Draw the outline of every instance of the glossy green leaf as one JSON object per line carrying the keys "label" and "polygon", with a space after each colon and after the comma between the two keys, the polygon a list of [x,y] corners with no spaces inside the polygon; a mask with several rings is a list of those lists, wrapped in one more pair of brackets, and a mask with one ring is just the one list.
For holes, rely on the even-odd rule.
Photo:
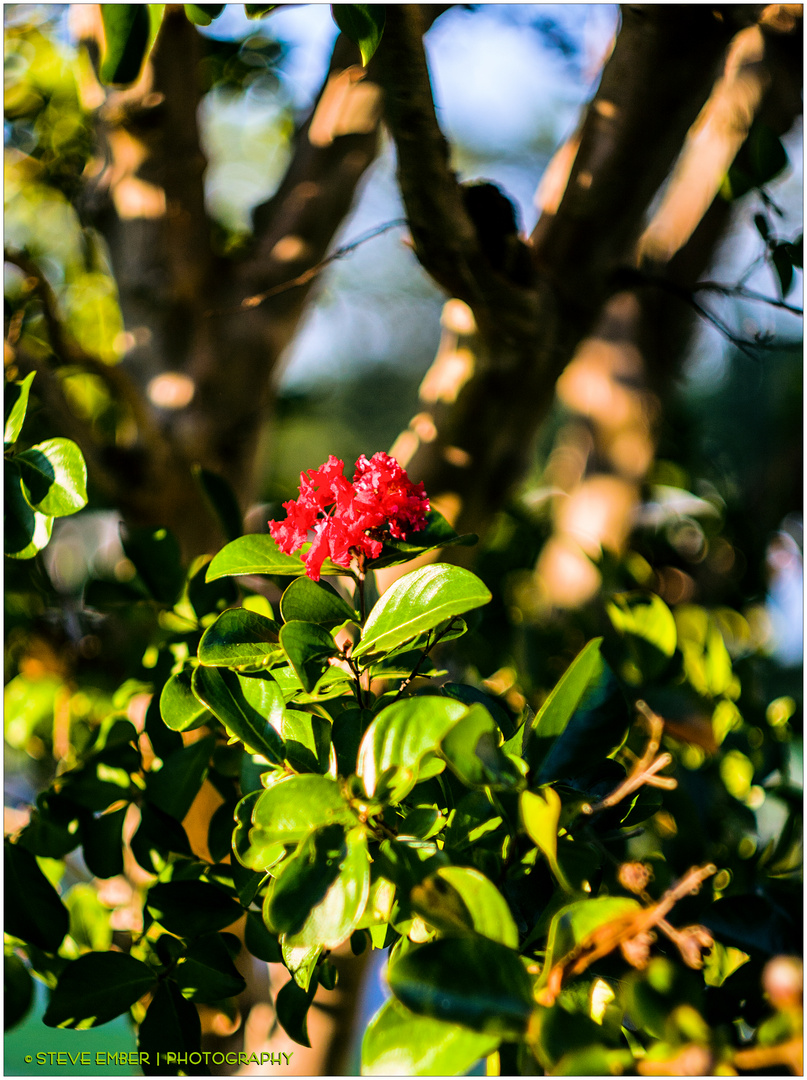
{"label": "glossy green leaf", "polygon": [[7,448],[15,443],[20,435],[27,411],[30,391],[36,372],[32,372],[21,381],[17,382],[6,382],[5,387],[4,416],[4,447]]}
{"label": "glossy green leaf", "polygon": [[17,840],[18,844],[36,856],[52,858],[62,858],[76,847],[82,840],[81,826],[88,816],[77,806],[53,791],[39,793],[28,824],[22,831]]}
{"label": "glossy green leaf", "polygon": [[23,848],[6,840],[4,846],[5,932],[51,953],[55,953],[69,929],[69,915],[58,894],[41,870],[34,856]]}
{"label": "glossy green leaf", "polygon": [[49,1027],[89,1028],[103,1024],[126,1011],[155,985],[155,975],[147,965],[124,952],[88,952],[67,965],[59,979],[42,1021]]}
{"label": "glossy green leaf", "polygon": [[[561,719],[567,719],[569,700],[576,699],[570,716],[558,737],[548,738],[543,735],[543,710],[538,714],[527,749],[527,756],[532,769],[536,772],[535,787],[560,779],[582,775],[596,766],[622,743],[631,721],[627,700],[614,674],[599,654],[599,639],[583,650],[587,655],[585,664],[573,674],[573,692],[566,696],[559,710]],[[592,644],[597,647],[588,652]]]}
{"label": "glossy green leaf", "polygon": [[605,607],[613,627],[624,640],[632,667],[624,673],[627,680],[634,683],[649,681],[660,675],[674,654],[677,642],[677,632],[674,618],[670,610],[660,597],[652,593],[633,592],[614,595]]}
{"label": "glossy green leaf", "polygon": [[600,652],[602,638],[595,638],[589,642],[573,661],[547,697],[533,722],[533,729],[538,737],[543,740],[553,739],[562,733],[599,671],[602,663]]}
{"label": "glossy green leaf", "polygon": [[323,774],[328,771],[331,741],[331,725],[323,717],[310,713],[287,709],[283,717],[281,732],[284,741],[286,757],[289,762],[297,771]]}
{"label": "glossy green leaf", "polygon": [[4,550],[6,556],[16,559],[31,559],[48,544],[52,531],[53,517],[33,510],[25,497],[21,473],[15,461],[4,462],[5,504]]}
{"label": "glossy green leaf", "polygon": [[127,85],[136,81],[153,44],[163,16],[164,5],[150,4],[101,4],[101,11],[104,30],[104,43],[100,68],[100,80],[107,85]]}
{"label": "glossy green leaf", "polygon": [[[304,922],[298,929],[286,928],[286,946],[300,946],[336,948],[346,940],[356,927],[364,911],[369,892],[370,864],[366,840],[361,829],[356,828],[344,835],[344,843],[335,847],[332,840],[325,846],[337,869],[337,874],[324,893],[309,909]],[[313,863],[320,885],[329,879],[331,867],[322,865],[321,860]],[[275,897],[286,887],[291,868],[282,874],[275,887]],[[314,833],[304,843],[316,842],[323,833]],[[335,830],[339,826],[330,826]]]}
{"label": "glossy green leaf", "polygon": [[248,19],[258,19],[270,13],[279,6],[275,4],[265,5],[267,4],[245,4],[244,7]]}
{"label": "glossy green leaf", "polygon": [[363,65],[367,65],[374,54],[381,40],[385,23],[385,5],[336,4],[331,6],[334,20],[341,31],[359,47]]}
{"label": "glossy green leaf", "polygon": [[241,865],[251,870],[264,871],[284,857],[285,851],[281,843],[266,836],[261,829],[253,830],[252,825],[254,807],[263,792],[258,790],[245,795],[237,804],[234,816],[236,824],[232,840],[233,848],[236,858]]}
{"label": "glossy green leaf", "polygon": [[219,933],[211,933],[199,938],[190,944],[174,970],[174,977],[184,997],[194,1002],[209,1003],[240,994],[246,988],[246,982],[234,965],[223,938]]}
{"label": "glossy green leaf", "polygon": [[394,998],[387,1001],[373,1017],[365,1033],[362,1045],[362,1074],[372,1076],[453,1076],[466,1075],[475,1063],[493,1052],[499,1044],[498,1036],[478,1033],[455,1024],[450,1024],[430,1017],[416,1015]]}
{"label": "glossy green leaf", "polygon": [[138,1030],[138,1049],[142,1055],[149,1054],[148,1071],[150,1075],[176,1075],[176,1065],[164,1063],[168,1053],[179,1054],[198,1052],[201,1044],[201,1023],[196,1007],[185,998],[173,979],[164,979],[158,986]]}
{"label": "glossy green leaf", "polygon": [[148,773],[146,781],[146,794],[148,799],[163,812],[180,821],[186,816],[208,772],[210,758],[215,741],[210,735],[201,739],[165,758],[160,771]]}
{"label": "glossy green leaf", "polygon": [[278,764],[284,760],[283,742],[274,725],[280,723],[284,707],[282,695],[275,681],[265,677],[241,675],[226,669],[199,666],[195,669],[192,680],[193,692],[224,725],[230,735],[240,739],[251,752],[263,755],[271,762]]}
{"label": "glossy green leaf", "polygon": [[196,25],[205,26],[211,25],[212,21],[219,17],[225,8],[226,4],[185,4],[183,5],[187,18]]}
{"label": "glossy green leaf", "polygon": [[[208,582],[224,576],[251,574],[265,574],[296,577],[306,573],[306,566],[298,555],[287,555],[280,551],[270,534],[250,534],[238,538],[225,546],[213,559],[208,568],[206,578]],[[335,566],[326,559],[322,569],[322,574],[345,574],[345,568]]]}
{"label": "glossy green leaf", "polygon": [[456,775],[468,787],[488,787],[499,790],[511,790],[516,787],[520,779],[520,774],[513,763],[500,749],[501,731],[484,705],[476,703],[468,708],[466,713],[441,741],[440,752]]}
{"label": "glossy green leaf", "polygon": [[331,634],[321,626],[310,622],[295,621],[286,623],[280,628],[279,641],[305,691],[312,692],[329,665],[328,659],[338,654],[339,650]]}
{"label": "glossy green leaf", "polygon": [[491,1035],[509,1037],[523,1034],[534,1006],[531,980],[517,953],[503,945],[483,937],[472,938],[438,939],[407,952],[390,965],[388,976],[389,985],[396,997],[414,1012]]}
{"label": "glossy green leaf", "polygon": [[410,535],[407,540],[391,540],[386,542],[380,555],[370,561],[370,566],[375,569],[404,563],[427,551],[455,545],[466,546],[475,544],[479,538],[473,534],[458,535],[443,516],[437,510],[430,510],[426,516],[426,525],[424,529]]}
{"label": "glossy green leaf", "polygon": [[470,933],[475,933],[512,948],[517,948],[519,943],[518,931],[506,900],[493,883],[483,874],[474,868],[458,866],[445,866],[416,886],[411,893],[412,907],[424,918],[447,936],[466,936]]}
{"label": "glossy green leaf", "polygon": [[210,719],[210,712],[206,706],[200,702],[192,690],[192,669],[185,668],[167,680],[160,695],[159,705],[161,718],[169,729],[179,732],[194,729]]}
{"label": "glossy green leaf", "polygon": [[312,986],[316,988],[317,980],[318,962],[323,951],[321,945],[290,945],[285,936],[281,936],[280,940],[283,963],[292,975],[295,983],[304,991],[308,991]]}
{"label": "glossy green leaf", "polygon": [[368,794],[381,798],[386,791],[393,800],[401,800],[417,781],[419,766],[427,754],[432,753],[448,732],[469,711],[462,703],[449,698],[423,695],[395,702],[379,712],[365,733],[360,745],[356,772],[362,780]]}
{"label": "glossy green leaf", "polygon": [[256,911],[248,911],[246,920],[244,935],[245,946],[253,956],[268,963],[278,963],[282,962],[281,948],[277,936],[270,933],[266,927],[262,918]]}
{"label": "glossy green leaf", "polygon": [[34,999],[34,984],[30,973],[24,962],[15,953],[5,953],[4,958],[4,1030],[9,1031],[24,1019],[29,1011]]}
{"label": "glossy green leaf", "polygon": [[292,977],[282,986],[278,992],[275,1002],[275,1010],[278,1021],[286,1033],[292,1040],[305,1047],[310,1047],[311,1043],[307,1032],[307,1013],[314,996],[317,984],[315,979],[308,990],[301,989]]}
{"label": "glossy green leaf", "polygon": [[168,882],[159,882],[151,887],[146,896],[146,906],[154,918],[168,931],[184,938],[191,938],[221,930],[237,920],[243,913],[242,907],[217,886],[203,881],[193,880],[176,880]]}
{"label": "glossy green leaf", "polygon": [[174,535],[164,528],[133,527],[121,526],[121,538],[124,552],[134,565],[140,578],[154,598],[161,603],[171,606],[176,601],[184,583],[185,577],[179,545]]}
{"label": "glossy green leaf", "polygon": [[154,855],[158,856],[158,862],[165,859],[170,852],[190,856],[191,852],[189,840],[180,821],[146,801],[140,808],[141,816],[140,824],[131,841],[131,850],[139,865],[152,874],[159,871],[154,861]]}
{"label": "glossy green leaf", "polygon": [[44,514],[56,517],[71,515],[84,507],[87,502],[86,482],[87,478],[86,464],[78,446],[69,439],[56,437],[42,442],[15,456],[15,461],[21,472],[26,497],[32,508]]}
{"label": "glossy green leaf", "polygon": [[489,602],[492,595],[479,578],[466,569],[446,564],[433,564],[403,575],[379,600],[367,619],[359,645],[354,650],[354,657],[367,657],[396,648],[408,640],[435,627],[444,620],[464,613]]}
{"label": "glossy green leaf", "polygon": [[292,844],[303,840],[313,829],[336,823],[348,827],[355,825],[358,821],[342,795],[339,783],[327,777],[310,774],[290,777],[277,782],[261,794],[254,807],[253,816],[255,842],[260,837],[261,842]]}
{"label": "glossy green leaf", "polygon": [[359,621],[358,613],[326,582],[315,582],[304,576],[293,581],[284,592],[280,602],[280,611],[284,622],[301,621],[319,624],[330,629],[347,621]]}
{"label": "glossy green leaf", "polygon": [[535,793],[527,791],[521,792],[520,803],[521,818],[528,834],[545,857],[553,875],[563,889],[568,892],[574,891],[558,863],[557,848],[559,821],[562,807],[560,797],[551,787],[545,786]]}
{"label": "glossy green leaf", "polygon": [[68,909],[70,918],[69,934],[80,948],[101,952],[108,950],[112,943],[112,928],[110,924],[110,910],[99,901],[97,889],[92,884],[80,882],[71,887],[65,897],[65,905]]}
{"label": "glossy green leaf", "polygon": [[203,634],[198,647],[198,657],[201,664],[208,666],[222,666],[235,668],[241,665],[267,664],[282,657],[282,651],[277,643],[278,624],[262,615],[244,608],[225,610],[219,617]]}
{"label": "glossy green leaf", "polygon": [[99,878],[110,878],[122,873],[124,866],[123,860],[122,831],[128,805],[117,810],[96,816],[86,816],[81,823],[81,838],[85,863],[93,875]]}

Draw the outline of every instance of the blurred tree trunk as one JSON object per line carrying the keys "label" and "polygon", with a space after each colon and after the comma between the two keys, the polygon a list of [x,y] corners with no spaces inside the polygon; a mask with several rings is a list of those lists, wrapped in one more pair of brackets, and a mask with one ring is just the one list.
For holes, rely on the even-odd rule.
{"label": "blurred tree trunk", "polygon": [[167,11],[151,61],[137,86],[110,94],[99,113],[108,162],[85,198],[85,210],[108,241],[129,343],[123,364],[144,403],[149,430],[136,426],[130,445],[104,448],[108,495],[132,524],[165,524],[177,534],[187,556],[214,550],[223,540],[190,474],[195,462],[227,478],[244,508],[254,496],[256,448],[271,404],[271,384],[279,358],[295,333],[315,278],[249,305],[242,302],[293,280],[319,263],[351,206],[359,180],[376,153],[380,115],[380,90],[371,78],[360,78],[358,49],[342,37],[337,41],[327,77],[311,116],[295,136],[290,165],[276,194],[254,212],[254,236],[247,255],[230,259],[214,251],[212,223],[205,210],[203,178],[206,163],[200,146],[197,113],[202,94],[198,79],[204,40],[177,5]]}
{"label": "blurred tree trunk", "polygon": [[[777,98],[778,131],[787,129],[799,105],[791,88],[800,84],[795,15],[789,9],[781,20],[773,9],[734,4],[717,9],[692,5],[632,5],[623,7],[621,26],[598,88],[574,136],[551,163],[541,187],[543,212],[527,245],[534,273],[528,285],[492,265],[466,208],[434,111],[416,7],[398,6],[390,10],[384,41],[373,63],[385,92],[387,121],[397,144],[399,179],[419,260],[438,282],[470,309],[463,350],[444,349],[421,387],[421,409],[397,444],[412,475],[420,480],[460,531],[482,532],[527,468],[537,430],[553,405],[555,382],[591,330],[609,297],[623,288],[626,269],[636,281],[637,246],[644,234],[649,209],[687,141],[721,73],[732,38],[751,34],[757,50],[734,58],[736,91],[752,83],[755,92],[721,97],[723,123],[730,128],[733,150],[691,224],[695,231],[759,108]],[[644,288],[643,311],[631,330],[646,349],[647,380],[660,388],[676,369],[687,319],[678,326],[681,305]],[[698,232],[697,254],[671,259],[688,235],[659,262],[642,253],[653,274],[686,293],[707,262],[717,235],[712,219]],[[460,547],[449,556],[462,560],[473,556]]]}

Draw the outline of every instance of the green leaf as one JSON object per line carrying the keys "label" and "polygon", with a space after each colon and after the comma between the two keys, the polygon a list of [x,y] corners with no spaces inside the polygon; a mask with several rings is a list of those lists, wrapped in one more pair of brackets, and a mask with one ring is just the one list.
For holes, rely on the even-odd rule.
{"label": "green leaf", "polygon": [[625,641],[630,659],[630,665],[624,672],[625,680],[635,684],[652,680],[661,674],[667,666],[676,649],[677,635],[675,620],[669,608],[656,594],[634,592],[614,595],[605,607],[613,627]]}
{"label": "green leaf", "polygon": [[[570,677],[570,692],[552,701],[552,695],[538,715],[527,750],[531,768],[536,771],[535,787],[557,780],[580,775],[597,765],[620,745],[630,724],[630,714],[624,694],[614,674],[599,654],[599,639],[594,639],[581,654],[585,659]],[[543,720],[551,716],[553,723],[548,725],[551,731],[562,721],[564,725],[558,737],[544,737]],[[573,702],[572,713],[569,719],[568,706]],[[570,675],[571,667],[564,676],[564,682]],[[548,704],[552,711],[544,712]]]}
{"label": "green leaf", "polygon": [[149,803],[145,802],[141,807],[141,819],[140,824],[131,841],[132,852],[139,865],[151,873],[157,872],[153,859],[155,854],[163,858],[170,852],[191,856],[191,848],[184,829],[178,820]]}
{"label": "green leaf", "polygon": [[326,773],[329,767],[331,739],[331,724],[322,717],[309,713],[287,709],[283,717],[281,731],[285,745],[286,759],[299,772]]}
{"label": "green leaf", "polygon": [[241,865],[251,870],[264,871],[277,862],[286,854],[282,844],[266,836],[260,829],[252,830],[253,808],[263,793],[259,790],[251,792],[242,798],[236,806],[234,816],[236,823],[232,842],[236,858]]}
{"label": "green leaf", "polygon": [[[195,463],[192,467],[192,473],[217,518],[228,541],[233,541],[243,534],[243,520],[236,496],[228,482],[221,476]],[[189,19],[198,25],[208,25],[220,15],[226,5],[191,5],[185,4],[185,12]],[[194,18],[189,8],[198,16]]]}
{"label": "green leaf", "polygon": [[154,42],[162,20],[165,5],[151,4],[101,4],[101,12],[104,30],[104,43],[99,75],[104,85],[124,85],[133,83],[137,80]]}
{"label": "green leaf", "polygon": [[168,931],[184,938],[191,938],[223,929],[237,920],[243,913],[242,907],[217,886],[206,882],[189,880],[158,883],[151,887],[146,896],[146,906],[154,918]]}
{"label": "green leaf", "polygon": [[[280,551],[270,534],[250,534],[238,538],[225,546],[212,560],[207,571],[206,580],[209,582],[221,577],[248,574],[265,574],[296,577],[305,574],[306,567],[299,555],[287,555]],[[322,569],[322,574],[345,574],[345,568],[335,566],[326,560]]]}
{"label": "green leaf", "polygon": [[329,665],[328,660],[340,652],[330,632],[315,623],[298,621],[284,623],[280,630],[279,641],[303,687],[308,693],[312,692]]}
{"label": "green leaf", "polygon": [[518,930],[506,900],[492,882],[478,870],[469,867],[445,866],[413,888],[411,895],[412,906],[419,914],[447,936],[464,936],[475,933],[517,950],[519,942]]}
{"label": "green leaf", "polygon": [[369,564],[373,569],[400,564],[409,561],[424,552],[454,545],[469,546],[477,543],[478,537],[473,534],[458,535],[443,516],[437,510],[430,510],[426,516],[426,525],[424,529],[412,534],[412,540],[391,540],[386,543],[380,555],[374,559],[370,560]]}
{"label": "green leaf", "polygon": [[448,732],[469,710],[462,703],[449,698],[423,695],[395,702],[379,712],[365,733],[360,745],[356,773],[362,780],[368,795],[384,798],[383,792],[389,792],[392,801],[400,801],[417,782],[419,767],[424,758],[435,750]]}
{"label": "green leaf", "polygon": [[267,5],[263,4],[244,4],[245,12],[248,19],[256,19],[261,18],[277,8],[276,4]]}
{"label": "green leaf", "polygon": [[326,582],[313,582],[307,577],[300,577],[291,583],[284,592],[280,602],[280,611],[284,622],[301,621],[319,624],[330,629],[347,621],[359,621],[358,613]]}
{"label": "green leaf", "polygon": [[4,462],[5,502],[4,548],[6,556],[16,559],[31,559],[48,544],[51,535],[53,518],[33,510],[25,497],[21,472],[13,459]]}
{"label": "green leaf", "polygon": [[103,1024],[126,1011],[155,985],[154,972],[142,962],[125,953],[113,952],[89,952],[67,965],[59,979],[42,1020],[49,1027],[89,1028]]}
{"label": "green leaf", "polygon": [[363,65],[367,65],[374,54],[381,40],[385,23],[385,5],[336,4],[331,6],[334,20],[341,31],[359,47]]}
{"label": "green leaf", "polygon": [[268,963],[278,963],[282,962],[281,948],[277,936],[270,933],[266,927],[262,917],[256,912],[250,910],[247,914],[244,935],[244,941],[247,949],[255,957]]}
{"label": "green leaf", "polygon": [[80,832],[84,859],[90,872],[98,878],[110,878],[123,873],[123,860],[122,831],[128,805],[115,811],[95,816],[87,816],[82,820]]}
{"label": "green leaf", "polygon": [[16,456],[15,461],[21,472],[26,497],[32,508],[44,514],[56,517],[71,515],[84,507],[87,502],[86,482],[87,478],[86,464],[79,447],[67,438],[52,438],[36,445]]}
{"label": "green leaf", "polygon": [[411,638],[435,627],[444,620],[488,603],[492,595],[476,575],[462,568],[446,564],[433,564],[411,572],[402,577],[385,593],[374,607],[366,622],[359,645],[353,650],[354,659],[392,650]]}
{"label": "green leaf", "polygon": [[210,719],[210,711],[200,701],[192,691],[192,669],[186,668],[167,679],[160,696],[159,702],[160,714],[163,721],[169,729],[179,732],[193,729],[203,724]]}
{"label": "green leaf", "polygon": [[195,670],[192,679],[193,692],[224,725],[230,735],[240,739],[251,752],[263,755],[272,763],[279,764],[284,760],[283,742],[274,725],[280,722],[285,707],[280,689],[274,680],[257,676],[240,675],[225,669],[198,666]]}
{"label": "green leaf", "polygon": [[516,787],[521,777],[516,767],[500,749],[501,731],[484,705],[476,703],[468,708],[467,713],[443,738],[440,745],[440,752],[456,775],[467,787],[488,787],[495,790],[511,790]]}
{"label": "green leaf", "polygon": [[483,937],[476,938],[438,939],[407,952],[390,965],[388,976],[389,985],[396,997],[414,1012],[495,1036],[510,1037],[523,1034],[534,1007],[531,979],[517,953],[508,947]]}
{"label": "green leaf", "polygon": [[22,382],[7,382],[5,386],[4,419],[5,426],[4,433],[4,447],[7,448],[15,443],[20,435],[27,411],[30,391],[36,372],[31,372]]}
{"label": "green leaf", "polygon": [[278,624],[262,615],[244,608],[225,610],[219,617],[203,634],[198,647],[198,657],[201,664],[208,666],[238,667],[247,664],[254,665],[267,664],[282,657],[282,651],[277,642]]}
{"label": "green leaf", "polygon": [[65,901],[70,917],[69,934],[81,950],[88,949],[100,952],[108,950],[112,943],[112,929],[110,925],[110,910],[99,900],[97,890],[92,884],[78,883],[71,887],[65,897]]}
{"label": "green leaf", "polygon": [[[206,26],[210,25],[212,21],[219,17],[225,8],[226,4],[183,4],[184,10],[187,17],[194,25]],[[195,468],[201,471],[208,472],[197,466]],[[210,476],[216,476],[211,473]],[[239,532],[234,535],[240,535]]]}
{"label": "green leaf", "polygon": [[395,999],[389,999],[371,1019],[362,1043],[362,1075],[395,1076],[455,1076],[467,1074],[475,1063],[493,1052],[499,1044],[498,1036],[477,1033],[460,1026],[413,1013]]}
{"label": "green leaf", "polygon": [[6,840],[4,844],[5,932],[50,953],[56,952],[69,928],[69,916],[56,891],[42,872],[34,856],[23,848]]}
{"label": "green leaf", "polygon": [[174,977],[185,998],[194,1002],[209,1003],[240,994],[246,988],[246,982],[234,965],[223,938],[217,933],[211,933],[199,938],[189,946],[174,970]]}
{"label": "green leaf", "polygon": [[520,804],[521,816],[527,833],[545,857],[552,873],[564,891],[569,892],[574,891],[558,863],[557,848],[559,821],[562,807],[560,798],[553,788],[546,786],[536,793],[525,791],[521,793]]}
{"label": "green leaf", "polygon": [[185,999],[173,979],[165,979],[158,986],[138,1031],[138,1049],[142,1055],[149,1054],[148,1074],[153,1075],[176,1075],[177,1065],[165,1063],[167,1053],[184,1054],[199,1051],[201,1043],[201,1024],[196,1007]]}
{"label": "green leaf", "polygon": [[149,773],[146,779],[146,796],[159,809],[179,821],[186,816],[207,774],[211,755],[215,741],[213,735],[201,739],[165,758],[161,770]]}
{"label": "green leaf", "polygon": [[309,946],[289,945],[284,935],[280,939],[282,959],[286,967],[292,975],[295,983],[304,991],[308,991],[311,986],[316,987],[317,982],[318,962],[323,951],[320,945]]}
{"label": "green leaf", "polygon": [[305,1047],[311,1047],[310,1041],[307,1030],[307,1013],[314,996],[317,984],[315,978],[307,991],[300,988],[292,977],[279,989],[275,1003],[275,1009],[277,1020],[292,1040]]}
{"label": "green leaf", "polygon": [[121,538],[124,552],[134,565],[142,581],[156,601],[168,605],[173,605],[180,594],[185,578],[179,545],[174,535],[164,528],[138,528],[121,526]]}
{"label": "green leaf", "polygon": [[588,689],[597,676],[602,663],[600,652],[602,638],[596,638],[589,642],[573,661],[546,699],[533,722],[533,729],[540,739],[554,739],[563,732]]}
{"label": "green leaf", "polygon": [[[287,924],[291,915],[291,907],[297,905],[295,924],[278,928],[286,933],[285,944],[290,947],[302,946],[336,948],[346,940],[356,927],[364,911],[369,892],[370,864],[366,840],[361,829],[356,828],[344,835],[340,826],[329,826],[312,834],[304,841],[294,859],[307,860],[305,875],[299,873],[296,864],[283,871],[276,884],[269,909],[272,922],[281,902],[285,907]],[[342,832],[342,842],[335,833]],[[304,879],[307,885],[301,889]]]}
{"label": "green leaf", "polygon": [[8,1031],[17,1025],[28,1013],[33,1002],[34,994],[34,984],[28,969],[22,960],[15,953],[6,953],[4,957],[4,1030]]}
{"label": "green leaf", "polygon": [[86,816],[77,806],[53,791],[46,791],[39,794],[28,825],[22,831],[17,842],[33,855],[51,858],[62,858],[81,843],[81,826]]}
{"label": "green leaf", "polygon": [[312,830],[330,824],[338,823],[348,828],[358,823],[356,817],[343,797],[339,784],[328,777],[310,774],[285,778],[275,783],[260,795],[256,802],[252,817],[254,827],[251,842],[293,844],[305,839]]}

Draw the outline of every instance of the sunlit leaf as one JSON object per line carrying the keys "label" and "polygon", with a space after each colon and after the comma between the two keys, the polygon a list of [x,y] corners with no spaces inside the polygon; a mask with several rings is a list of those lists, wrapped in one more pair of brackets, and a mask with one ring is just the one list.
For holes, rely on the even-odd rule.
{"label": "sunlit leaf", "polygon": [[492,595],[479,578],[466,569],[446,564],[432,564],[404,575],[383,595],[367,618],[360,643],[353,651],[354,657],[367,657],[380,652],[388,652],[421,633],[431,629],[452,616],[462,614],[489,602]]}
{"label": "sunlit leaf", "polygon": [[362,1074],[372,1076],[448,1076],[465,1075],[477,1061],[493,1052],[500,1042],[497,1035],[481,1034],[455,1024],[451,1024],[426,1016],[416,1015],[394,998],[387,1001],[372,1018],[364,1036],[362,1047]]}
{"label": "sunlit leaf", "polygon": [[21,472],[26,497],[33,508],[41,513],[56,517],[70,515],[83,508],[87,501],[86,483],[87,477],[86,465],[82,453],[75,443],[65,438],[53,438],[40,443],[17,455],[14,459]]}
{"label": "sunlit leaf", "polygon": [[136,81],[152,47],[161,23],[165,5],[155,4],[102,4],[101,9],[104,31],[104,43],[100,68],[100,80],[107,85],[126,85]]}
{"label": "sunlit leaf", "polygon": [[341,31],[359,47],[363,65],[367,65],[375,52],[381,40],[385,23],[385,5],[336,4],[331,6],[334,20]]}

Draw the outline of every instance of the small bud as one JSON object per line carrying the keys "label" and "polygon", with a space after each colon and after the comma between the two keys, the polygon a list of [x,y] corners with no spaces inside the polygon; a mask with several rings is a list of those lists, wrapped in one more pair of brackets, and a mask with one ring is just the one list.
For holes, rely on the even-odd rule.
{"label": "small bud", "polygon": [[637,895],[643,892],[653,877],[653,871],[649,864],[636,861],[621,863],[618,873],[618,879],[623,888]]}

